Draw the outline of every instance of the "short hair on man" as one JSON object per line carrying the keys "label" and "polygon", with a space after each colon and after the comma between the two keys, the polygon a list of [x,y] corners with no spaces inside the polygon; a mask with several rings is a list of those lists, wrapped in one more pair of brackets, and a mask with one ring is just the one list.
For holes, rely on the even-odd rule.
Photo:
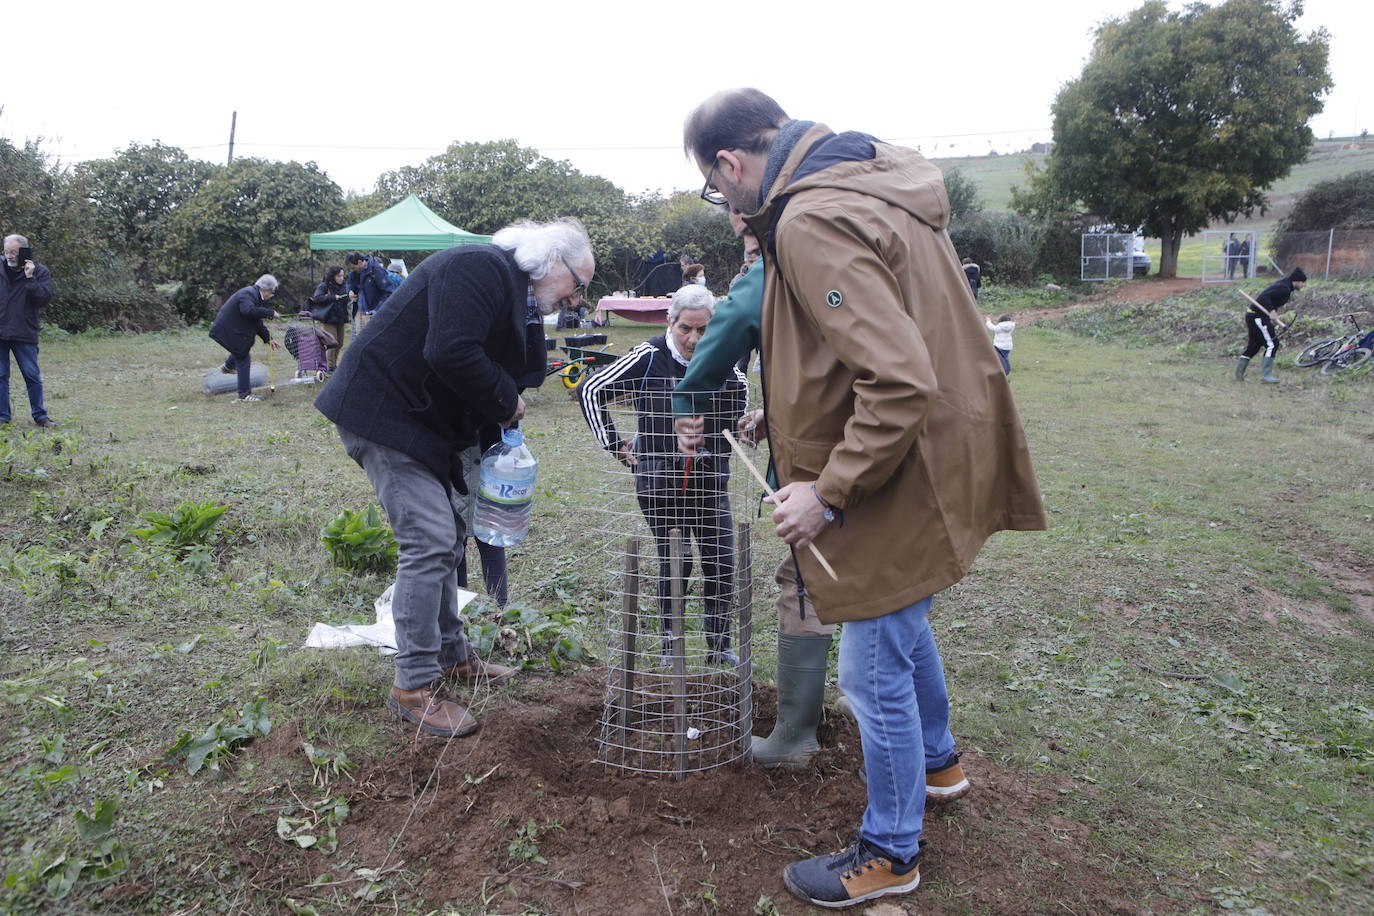
{"label": "short hair on man", "polygon": [[258,288],[262,290],[275,291],[279,285],[278,281],[272,274],[264,274],[253,284]]}
{"label": "short hair on man", "polygon": [[492,244],[511,252],[518,267],[533,280],[543,279],[554,265],[562,261],[578,264],[594,260],[591,242],[583,225],[577,218],[565,217],[545,223],[522,221],[502,229],[493,235]]}
{"label": "short hair on man", "polygon": [[11,242],[16,242],[21,248],[25,248],[29,247],[29,240],[24,236],[16,234],[10,234],[5,237],[3,241],[5,245]]}
{"label": "short hair on man", "polygon": [[715,298],[707,288],[699,284],[691,284],[682,287],[673,294],[667,317],[667,323],[671,326],[683,311],[694,310],[704,310],[713,316],[715,305]]}
{"label": "short hair on man", "polygon": [[357,251],[350,251],[344,256],[345,264],[351,266],[355,264],[366,260],[366,256]]}
{"label": "short hair on man", "polygon": [[708,98],[689,114],[684,125],[684,152],[698,163],[709,162],[718,150],[729,149],[752,153],[766,153],[770,147],[772,132],[784,126],[790,118],[776,101],[759,90],[750,87],[722,91]]}

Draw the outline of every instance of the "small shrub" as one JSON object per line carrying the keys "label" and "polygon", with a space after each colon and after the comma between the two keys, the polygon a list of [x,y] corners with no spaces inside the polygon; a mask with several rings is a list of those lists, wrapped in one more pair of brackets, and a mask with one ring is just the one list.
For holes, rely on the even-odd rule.
{"label": "small shrub", "polygon": [[208,769],[217,777],[222,775],[221,766],[232,758],[235,752],[255,738],[269,735],[272,726],[266,711],[266,700],[261,699],[245,704],[239,713],[243,724],[232,726],[223,725],[223,719],[215,721],[200,737],[193,737],[189,732],[183,733],[166,754],[170,757],[186,757],[188,773],[194,775],[203,768]]}
{"label": "small shrub", "polygon": [[570,664],[576,664],[591,657],[574,630],[582,620],[565,611],[546,612],[532,607],[513,605],[504,610],[497,620],[488,622],[474,621],[468,623],[465,632],[473,651],[482,656],[497,650],[519,661],[519,668],[526,669],[546,665],[550,670],[558,671]]}
{"label": "small shrub", "polygon": [[361,513],[345,509],[321,531],[321,540],[328,550],[335,565],[360,574],[388,575],[396,569],[398,546],[390,527],[383,522],[379,508],[374,504]]}
{"label": "small shrub", "polygon": [[149,512],[142,517],[150,524],[146,527],[132,530],[132,534],[151,544],[163,546],[180,553],[190,548],[208,545],[211,531],[229,507],[210,501],[198,503],[188,501],[178,505],[173,513]]}

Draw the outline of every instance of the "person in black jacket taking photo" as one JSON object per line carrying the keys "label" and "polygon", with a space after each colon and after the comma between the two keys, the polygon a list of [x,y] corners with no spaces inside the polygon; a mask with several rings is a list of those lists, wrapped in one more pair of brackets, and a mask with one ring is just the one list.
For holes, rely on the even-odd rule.
{"label": "person in black jacket taking photo", "polygon": [[220,308],[208,335],[229,352],[221,371],[227,374],[237,373],[237,395],[240,402],[257,402],[262,400],[251,392],[251,350],[256,336],[275,349],[280,349],[280,344],[273,340],[263,320],[279,318],[279,313],[264,304],[274,296],[279,284],[276,277],[265,273],[251,286],[238,290]]}
{"label": "person in black jacket taking photo", "polygon": [[26,384],[32,419],[37,426],[46,428],[57,425],[49,416],[44,405],[44,390],[38,362],[39,342],[39,310],[51,301],[53,294],[53,281],[49,269],[35,260],[27,238],[19,235],[8,235],[3,241],[4,259],[0,267],[0,427],[8,425],[11,420],[9,393],[10,357],[12,352]]}

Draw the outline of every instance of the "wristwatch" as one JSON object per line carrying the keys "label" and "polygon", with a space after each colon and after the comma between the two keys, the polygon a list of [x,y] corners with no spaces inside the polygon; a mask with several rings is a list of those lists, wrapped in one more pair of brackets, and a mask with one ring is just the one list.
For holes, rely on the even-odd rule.
{"label": "wristwatch", "polygon": [[820,495],[814,483],[811,483],[811,489],[817,500],[821,503],[824,508],[823,516],[826,522],[832,522],[836,520],[836,511],[833,506],[824,500]]}

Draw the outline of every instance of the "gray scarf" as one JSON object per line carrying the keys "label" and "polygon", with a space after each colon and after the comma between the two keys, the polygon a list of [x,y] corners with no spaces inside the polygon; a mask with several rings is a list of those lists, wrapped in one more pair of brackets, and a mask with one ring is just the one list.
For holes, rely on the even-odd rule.
{"label": "gray scarf", "polygon": [[791,120],[781,128],[770,150],[763,180],[756,205],[755,212],[761,209],[782,167],[803,135],[814,126],[816,122],[799,120]]}

